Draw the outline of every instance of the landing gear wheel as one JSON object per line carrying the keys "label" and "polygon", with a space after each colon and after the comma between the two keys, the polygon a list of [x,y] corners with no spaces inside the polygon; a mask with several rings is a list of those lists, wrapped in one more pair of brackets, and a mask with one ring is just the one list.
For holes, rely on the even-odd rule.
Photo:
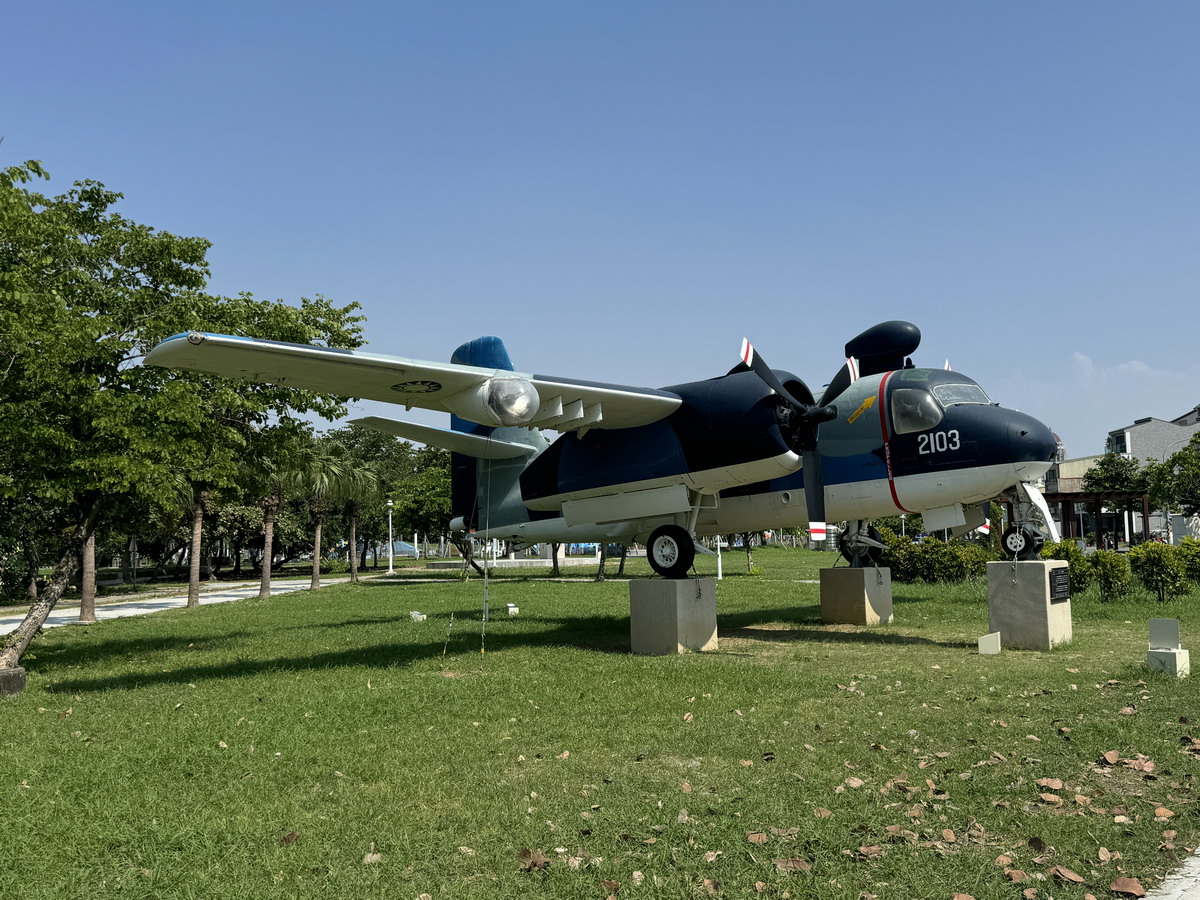
{"label": "landing gear wheel", "polygon": [[648,561],[656,573],[668,579],[676,579],[684,577],[692,565],[695,557],[695,544],[687,530],[677,525],[664,525],[654,530],[650,536],[647,546]]}
{"label": "landing gear wheel", "polygon": [[853,532],[848,531],[842,535],[839,541],[839,551],[852,568],[877,567],[881,565],[883,551],[881,547],[875,546],[859,539],[864,537],[868,540],[879,544],[883,544],[881,533],[873,526],[868,526],[865,531]]}
{"label": "landing gear wheel", "polygon": [[1031,528],[1027,526],[1013,526],[1005,531],[1002,536],[1002,546],[1005,552],[1020,560],[1034,560],[1038,558],[1043,545],[1043,539]]}

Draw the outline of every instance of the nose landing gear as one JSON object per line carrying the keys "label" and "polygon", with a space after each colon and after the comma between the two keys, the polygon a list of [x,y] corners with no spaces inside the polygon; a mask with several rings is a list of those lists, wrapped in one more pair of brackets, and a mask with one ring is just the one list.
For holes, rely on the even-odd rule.
{"label": "nose landing gear", "polygon": [[1047,538],[1052,542],[1059,542],[1060,536],[1047,504],[1037,486],[1027,482],[1020,482],[1014,487],[1016,522],[1003,533],[1001,541],[1004,551],[1019,560],[1037,560]]}
{"label": "nose landing gear", "polygon": [[1044,544],[1043,538],[1035,529],[1027,525],[1018,525],[1009,528],[1002,534],[1001,543],[1005,552],[1019,560],[1033,560],[1037,559]]}

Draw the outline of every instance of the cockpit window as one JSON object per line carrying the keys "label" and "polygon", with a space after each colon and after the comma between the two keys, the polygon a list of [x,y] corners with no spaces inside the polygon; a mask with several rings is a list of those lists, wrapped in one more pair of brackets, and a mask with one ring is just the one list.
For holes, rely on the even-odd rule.
{"label": "cockpit window", "polygon": [[916,389],[896,389],[892,394],[891,402],[894,433],[903,434],[923,431],[934,427],[941,422],[943,415],[942,408],[928,391]]}
{"label": "cockpit window", "polygon": [[934,396],[945,406],[949,406],[957,404],[990,404],[990,400],[981,388],[975,384],[939,384],[932,388]]}

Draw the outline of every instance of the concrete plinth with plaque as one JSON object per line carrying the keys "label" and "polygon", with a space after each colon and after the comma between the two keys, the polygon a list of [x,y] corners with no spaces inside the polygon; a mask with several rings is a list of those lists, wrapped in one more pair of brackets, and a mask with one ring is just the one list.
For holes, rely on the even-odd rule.
{"label": "concrete plinth with plaque", "polygon": [[823,623],[863,625],[890,624],[893,620],[893,607],[890,568],[866,567],[824,569],[820,570],[820,589],[821,619]]}
{"label": "concrete plinth with plaque", "polygon": [[1049,650],[1072,640],[1069,569],[1065,560],[987,562],[989,632],[1000,632],[1002,645],[1007,649]]}
{"label": "concrete plinth with plaque", "polygon": [[714,651],[718,648],[714,578],[686,579],[655,579],[630,581],[630,628],[632,653],[643,655],[664,655],[682,653],[688,650]]}

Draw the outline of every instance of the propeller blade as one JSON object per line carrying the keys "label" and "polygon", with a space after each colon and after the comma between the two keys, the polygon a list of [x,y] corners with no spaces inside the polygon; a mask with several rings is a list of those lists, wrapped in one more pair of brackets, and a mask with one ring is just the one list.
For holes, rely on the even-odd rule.
{"label": "propeller blade", "polygon": [[748,339],[743,338],[741,356],[744,363],[777,394],[798,410],[806,411],[812,408],[798,400],[788,392],[771,369],[762,358],[754,349]]}
{"label": "propeller blade", "polygon": [[803,452],[803,473],[806,504],[811,532],[819,526],[821,531],[825,530],[826,519],[823,474],[821,468],[820,455],[817,450]]}

